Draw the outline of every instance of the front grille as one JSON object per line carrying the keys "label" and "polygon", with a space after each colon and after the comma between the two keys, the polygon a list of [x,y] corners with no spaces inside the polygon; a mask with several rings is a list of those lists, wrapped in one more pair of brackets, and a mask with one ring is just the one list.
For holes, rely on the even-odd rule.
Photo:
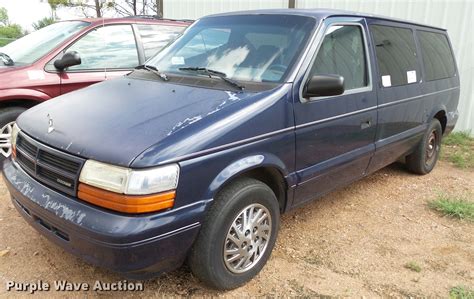
{"label": "front grille", "polygon": [[16,159],[18,163],[26,172],[39,181],[52,188],[70,195],[76,196],[79,174],[85,160],[54,149],[44,145],[20,132],[17,139],[16,150]]}

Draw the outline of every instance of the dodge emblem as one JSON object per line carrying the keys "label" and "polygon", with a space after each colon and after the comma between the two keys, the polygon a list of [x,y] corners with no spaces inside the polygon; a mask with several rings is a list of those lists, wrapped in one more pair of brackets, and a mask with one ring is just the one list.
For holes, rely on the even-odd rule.
{"label": "dodge emblem", "polygon": [[48,120],[48,133],[50,133],[54,131],[53,120],[51,116],[49,115],[51,114],[47,114]]}

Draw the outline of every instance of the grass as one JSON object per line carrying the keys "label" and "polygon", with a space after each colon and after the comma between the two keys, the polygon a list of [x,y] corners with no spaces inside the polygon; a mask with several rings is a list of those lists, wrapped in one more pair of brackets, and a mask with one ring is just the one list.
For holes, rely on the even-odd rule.
{"label": "grass", "polygon": [[407,263],[403,266],[406,268],[415,272],[421,272],[421,266],[419,266],[416,262],[412,261]]}
{"label": "grass", "polygon": [[466,169],[474,169],[474,138],[470,136],[470,132],[454,132],[443,138],[443,148],[441,156],[442,159],[453,163],[456,167]]}
{"label": "grass", "polygon": [[301,299],[304,298],[330,298],[332,297],[326,295],[320,294],[317,293],[312,290],[305,287],[297,280],[293,279],[289,281],[289,285],[291,289],[296,292],[296,296],[294,296]]}
{"label": "grass", "polygon": [[449,294],[451,299],[474,299],[474,290],[463,286],[457,286],[452,288],[451,289]]}
{"label": "grass", "polygon": [[474,201],[467,199],[463,197],[445,194],[446,193],[440,193],[435,200],[428,202],[428,206],[433,209],[445,215],[455,218],[463,220],[474,221]]}

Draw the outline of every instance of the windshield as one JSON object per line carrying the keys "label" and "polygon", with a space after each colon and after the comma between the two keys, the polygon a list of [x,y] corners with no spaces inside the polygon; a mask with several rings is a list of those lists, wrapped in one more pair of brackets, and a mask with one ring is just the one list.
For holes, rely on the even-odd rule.
{"label": "windshield", "polygon": [[210,17],[202,19],[186,31],[182,37],[147,62],[147,64],[155,66],[160,72],[190,76],[204,75],[200,72],[190,72],[189,68],[205,68],[224,73],[226,77],[237,80],[259,82],[283,82],[307,42],[315,24],[315,20],[309,17],[290,15],[241,15],[236,16],[230,16]]}
{"label": "windshield", "polygon": [[60,44],[83,28],[89,25],[91,23],[80,21],[68,21],[64,22],[60,22],[50,25],[10,43],[4,47],[0,48],[0,52],[7,54],[13,61],[14,65],[19,65],[30,64],[48,53]]}

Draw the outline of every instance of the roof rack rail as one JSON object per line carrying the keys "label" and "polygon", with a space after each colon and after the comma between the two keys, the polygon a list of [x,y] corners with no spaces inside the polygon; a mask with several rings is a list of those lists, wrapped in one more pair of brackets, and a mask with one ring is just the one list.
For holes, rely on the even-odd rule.
{"label": "roof rack rail", "polygon": [[170,21],[185,22],[193,22],[196,20],[188,19],[176,19],[166,18],[160,17],[156,15],[135,15],[133,16],[128,16],[125,18],[134,18],[149,19],[153,19]]}

